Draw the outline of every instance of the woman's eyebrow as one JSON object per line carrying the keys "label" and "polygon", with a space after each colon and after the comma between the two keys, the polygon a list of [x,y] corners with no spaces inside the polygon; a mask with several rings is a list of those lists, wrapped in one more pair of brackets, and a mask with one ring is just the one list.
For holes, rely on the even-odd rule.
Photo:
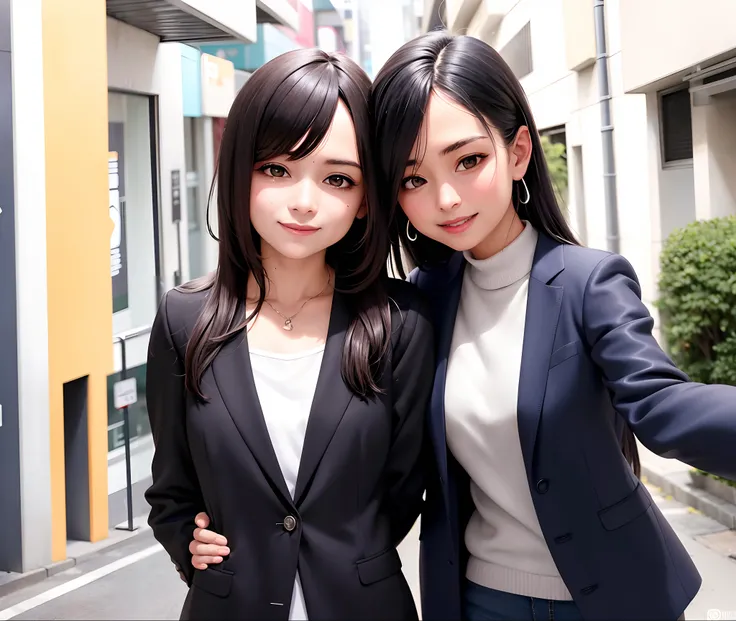
{"label": "woman's eyebrow", "polygon": [[[440,150],[440,155],[445,156],[471,143],[479,140],[488,139],[488,136],[478,135],[468,137],[457,141]],[[407,161],[406,167],[414,167],[417,163],[417,159],[411,159]]]}
{"label": "woman's eyebrow", "polygon": [[351,160],[335,159],[328,159],[325,163],[329,165],[344,166],[350,166],[355,167],[359,169],[363,168],[356,162]]}

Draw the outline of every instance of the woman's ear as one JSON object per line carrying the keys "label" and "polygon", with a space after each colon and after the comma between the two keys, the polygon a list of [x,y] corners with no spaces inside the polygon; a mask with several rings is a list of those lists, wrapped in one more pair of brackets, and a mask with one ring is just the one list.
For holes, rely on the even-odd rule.
{"label": "woman's ear", "polygon": [[511,173],[514,180],[519,180],[523,178],[526,173],[532,154],[533,146],[530,132],[527,126],[521,126],[517,132],[515,139],[510,148],[511,159],[510,163]]}
{"label": "woman's ear", "polygon": [[363,219],[367,214],[367,203],[365,197],[361,202],[360,206],[356,215],[356,219]]}

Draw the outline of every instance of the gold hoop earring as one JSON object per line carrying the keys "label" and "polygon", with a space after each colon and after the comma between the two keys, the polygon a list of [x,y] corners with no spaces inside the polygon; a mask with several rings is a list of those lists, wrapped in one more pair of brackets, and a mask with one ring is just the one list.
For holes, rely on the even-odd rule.
{"label": "gold hoop earring", "polygon": [[406,235],[409,241],[413,242],[417,240],[419,235],[415,233],[414,237],[411,236],[410,232],[410,228],[411,224],[409,220],[407,220],[406,231]]}
{"label": "gold hoop earring", "polygon": [[520,203],[525,205],[529,203],[531,197],[530,194],[529,190],[524,178],[522,176],[521,182],[526,192],[526,200],[522,200],[520,196],[519,198]]}

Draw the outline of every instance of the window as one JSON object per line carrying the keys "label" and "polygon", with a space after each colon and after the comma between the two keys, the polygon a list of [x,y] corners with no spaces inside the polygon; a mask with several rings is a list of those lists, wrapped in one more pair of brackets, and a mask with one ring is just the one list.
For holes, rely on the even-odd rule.
{"label": "window", "polygon": [[110,92],[109,97],[109,154],[110,216],[115,226],[111,240],[111,269],[113,300],[113,330],[115,334],[150,324],[153,320],[158,305],[157,288],[157,255],[156,232],[157,206],[155,202],[153,144],[150,97]]}
{"label": "window", "polygon": [[661,135],[663,164],[692,160],[693,155],[691,102],[689,89],[685,87],[674,91],[661,93],[660,99]]}
{"label": "window", "polygon": [[[152,97],[115,92],[109,92],[108,97],[109,141],[108,164],[109,188],[109,211],[113,226],[110,242],[110,253],[113,305],[112,325],[114,335],[152,325],[158,305],[159,252],[157,240],[158,217],[155,128],[155,106]],[[136,377],[139,402],[129,408],[132,439],[148,436],[150,432],[145,401],[145,369],[148,337],[147,333],[126,342],[126,362],[128,377]],[[113,452],[123,445],[122,412],[113,407],[113,383],[121,379],[119,362],[122,345],[117,343],[114,347],[116,372],[108,377],[108,450]],[[113,486],[110,493],[117,491]],[[122,467],[122,481],[125,473]]]}
{"label": "window", "polygon": [[519,80],[533,71],[533,66],[530,23],[529,22],[498,52],[509,66]]}

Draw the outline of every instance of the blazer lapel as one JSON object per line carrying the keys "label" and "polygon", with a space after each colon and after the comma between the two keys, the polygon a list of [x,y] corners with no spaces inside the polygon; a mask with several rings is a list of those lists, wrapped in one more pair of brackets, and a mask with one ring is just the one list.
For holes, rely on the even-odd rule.
{"label": "blazer lapel", "polygon": [[528,478],[531,484],[532,468],[535,442],[545,393],[550,361],[560,314],[563,292],[562,287],[549,285],[550,281],[564,269],[563,249],[561,245],[540,232],[530,278],[523,344],[518,399],[518,423],[521,445]]}
{"label": "blazer lapel", "polygon": [[[443,482],[448,480],[448,470],[445,411],[445,393],[447,370],[455,321],[460,299],[465,262],[462,253],[456,253],[452,258],[446,272],[430,276],[438,280],[429,286],[436,291],[432,305],[437,343],[437,359],[435,375],[430,404],[430,429],[435,456]],[[447,485],[442,485],[446,507],[450,506]]]}
{"label": "blazer lapel", "polygon": [[295,504],[299,506],[322,458],[354,395],[342,379],[341,371],[344,343],[350,319],[350,314],[343,296],[335,291],[325,349],[309,417],[297,479],[295,494]]}
{"label": "blazer lapel", "polygon": [[287,506],[291,505],[292,501],[273,447],[261,408],[253,376],[245,330],[227,344],[216,357],[212,365],[215,382],[227,409],[243,439],[259,464],[272,486],[276,488]]}

